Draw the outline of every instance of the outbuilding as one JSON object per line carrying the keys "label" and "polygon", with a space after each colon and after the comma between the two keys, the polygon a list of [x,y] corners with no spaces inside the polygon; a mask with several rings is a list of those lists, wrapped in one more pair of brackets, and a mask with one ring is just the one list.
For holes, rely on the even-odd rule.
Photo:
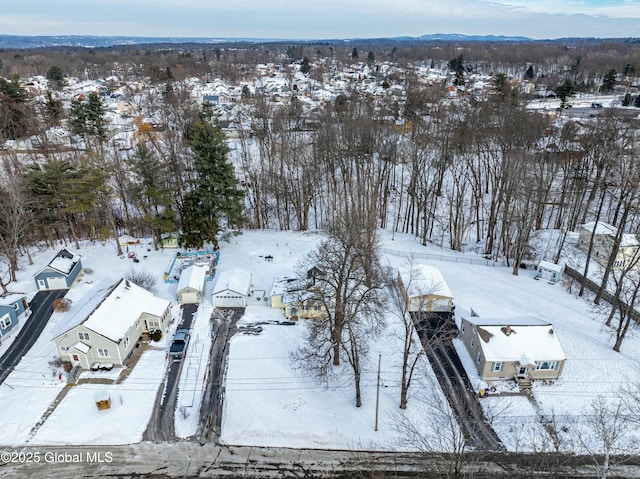
{"label": "outbuilding", "polygon": [[194,265],[186,268],[181,272],[176,294],[180,304],[199,304],[202,300],[206,276],[206,269],[203,267]]}
{"label": "outbuilding", "polygon": [[247,301],[252,293],[252,278],[250,272],[238,268],[221,272],[216,282],[212,296],[213,303],[214,307],[221,308],[242,308],[247,306]]}
{"label": "outbuilding", "polygon": [[543,260],[538,263],[536,274],[534,278],[539,279],[547,280],[549,283],[554,284],[561,280],[564,268],[563,266]]}
{"label": "outbuilding", "polygon": [[38,290],[52,290],[69,289],[82,270],[81,258],[79,254],[75,254],[67,249],[61,249],[44,268],[34,275],[34,279],[36,283]]}

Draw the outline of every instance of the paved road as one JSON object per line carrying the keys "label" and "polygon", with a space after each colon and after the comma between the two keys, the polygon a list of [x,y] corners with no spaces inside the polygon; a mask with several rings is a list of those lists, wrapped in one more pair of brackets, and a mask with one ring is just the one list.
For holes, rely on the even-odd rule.
{"label": "paved road", "polygon": [[438,319],[430,321],[421,321],[416,328],[431,365],[443,391],[456,415],[467,445],[476,450],[489,451],[503,451],[504,447],[493,429],[486,419],[481,406],[452,342],[457,330],[452,320],[443,321]]}
{"label": "paved road", "polygon": [[215,323],[212,333],[213,337],[207,374],[207,380],[200,412],[200,420],[201,428],[200,439],[217,443],[221,431],[222,413],[222,407],[224,399],[224,379],[229,348],[228,347],[230,338],[235,334],[237,321],[244,315],[244,309],[238,308],[231,308],[227,309],[213,309],[212,319]]}
{"label": "paved road", "polygon": [[68,290],[39,291],[30,302],[31,314],[18,335],[2,357],[0,359],[0,384],[2,384],[18,363],[38,339],[51,316],[53,312],[53,300],[64,296]]}
{"label": "paved road", "polygon": [[[452,477],[450,469],[450,459],[444,454],[338,451],[305,449],[240,447],[182,442],[156,444],[145,442],[139,444],[118,446],[79,446],[5,448],[0,459],[0,476],[4,479],[40,478],[55,479],[81,478],[130,479],[145,477],[157,479],[179,478],[274,479],[286,478],[313,479],[325,478],[346,479],[381,478],[407,479]],[[465,458],[460,477],[472,477],[480,479],[508,479],[575,477],[586,478],[600,477],[594,468],[592,458],[569,455],[543,454],[480,454],[474,453]],[[615,461],[609,472],[611,477],[628,479],[640,477],[640,466],[637,460],[626,456],[625,461]]]}
{"label": "paved road", "polygon": [[[157,442],[175,440],[175,410],[177,399],[178,385],[181,372],[184,361],[173,360],[169,362],[165,380],[162,385],[157,394],[152,414],[142,439]],[[198,305],[182,305],[182,317],[177,329],[183,328],[190,329],[194,315],[197,310]]]}

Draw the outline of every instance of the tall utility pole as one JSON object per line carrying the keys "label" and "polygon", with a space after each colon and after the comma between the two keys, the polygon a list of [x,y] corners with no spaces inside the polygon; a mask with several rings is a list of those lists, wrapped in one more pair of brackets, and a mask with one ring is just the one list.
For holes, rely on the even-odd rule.
{"label": "tall utility pole", "polygon": [[379,353],[379,360],[378,364],[377,381],[376,402],[375,413],[375,431],[378,431],[378,421],[379,401],[380,381],[381,359],[381,353]]}

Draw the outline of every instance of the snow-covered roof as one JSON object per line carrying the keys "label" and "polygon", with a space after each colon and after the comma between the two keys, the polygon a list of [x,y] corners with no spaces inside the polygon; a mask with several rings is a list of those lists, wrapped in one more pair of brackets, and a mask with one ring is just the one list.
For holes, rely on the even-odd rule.
{"label": "snow-covered roof", "polygon": [[615,235],[617,231],[615,227],[607,223],[603,222],[589,222],[582,225],[581,227],[589,232],[593,232],[595,227],[595,234],[602,235]]}
{"label": "snow-covered roof", "polygon": [[72,252],[67,249],[61,249],[56,255],[49,263],[45,268],[50,268],[60,272],[65,275],[68,275],[80,259],[80,255]]}
{"label": "snow-covered roof", "polygon": [[195,265],[192,265],[183,270],[181,273],[177,288],[178,293],[179,292],[187,288],[191,288],[202,291],[203,287],[205,281],[206,269],[203,267]]}
{"label": "snow-covered roof", "polygon": [[240,294],[249,295],[251,284],[251,273],[241,269],[236,268],[236,269],[221,272],[216,283],[213,295],[223,291],[230,290]]}
{"label": "snow-covered roof", "polygon": [[[590,233],[594,231],[595,227],[595,234],[602,235],[615,236],[617,232],[617,228],[610,224],[602,222],[590,222],[582,225],[582,228]],[[621,238],[620,247],[635,247],[640,246],[640,242],[635,234],[628,233],[624,233]]]}
{"label": "snow-covered roof", "polygon": [[562,272],[564,268],[562,265],[560,265],[550,262],[543,260],[542,260],[538,263],[538,267],[541,268],[551,271],[558,272]]}
{"label": "snow-covered roof", "polygon": [[70,349],[76,349],[81,352],[85,354],[90,350],[90,346],[80,341],[79,341],[73,345]]}
{"label": "snow-covered roof", "polygon": [[425,295],[435,295],[453,298],[453,295],[439,269],[433,266],[422,264],[413,265],[412,270],[404,268],[399,270],[400,275],[404,286],[407,290],[407,294],[411,297]]}
{"label": "snow-covered roof", "polygon": [[170,305],[170,301],[156,297],[149,291],[127,280],[122,279],[117,283],[109,286],[107,282],[101,282],[89,296],[84,298],[71,309],[69,320],[59,325],[54,332],[54,338],[81,324],[87,328],[107,338],[119,342],[134,323],[144,313],[160,317]]}
{"label": "snow-covered roof", "polygon": [[27,296],[21,293],[15,293],[7,292],[9,293],[0,294],[0,305],[12,305],[19,301],[23,298],[27,298],[25,297]]}
{"label": "snow-covered roof", "polygon": [[480,343],[486,361],[518,361],[522,364],[531,364],[536,361],[545,360],[565,360],[566,356],[555,332],[552,324],[537,318],[530,317],[520,318],[481,318],[473,317],[464,319],[477,327]]}

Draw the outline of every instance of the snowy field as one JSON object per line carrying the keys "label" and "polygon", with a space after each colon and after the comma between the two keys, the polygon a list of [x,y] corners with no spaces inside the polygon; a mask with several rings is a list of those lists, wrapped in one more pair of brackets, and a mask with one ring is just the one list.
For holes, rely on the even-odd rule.
{"label": "snowy field", "polygon": [[[263,306],[250,306],[241,322],[251,323],[263,322],[261,335],[237,335],[231,340],[221,440],[229,444],[368,449],[415,449],[400,423],[409,421],[428,434],[449,412],[446,407],[434,408],[432,403],[442,400],[427,361],[420,362],[406,412],[399,409],[400,347],[397,320],[389,313],[387,329],[371,347],[363,368],[362,390],[363,406],[355,409],[353,384],[348,370],[339,370],[327,384],[318,384],[302,372],[291,360],[291,353],[302,343],[305,331],[304,320],[293,326],[272,324],[283,319],[282,312]],[[575,432],[582,427],[580,418],[598,396],[614,399],[621,387],[637,376],[640,339],[632,334],[624,341],[621,354],[613,351],[611,338],[588,302],[569,293],[561,286],[533,280],[531,271],[521,271],[520,276],[512,276],[510,268],[468,264],[467,257],[433,247],[423,247],[412,237],[383,233],[384,260],[394,267],[405,265],[405,253],[416,252],[416,261],[438,266],[455,297],[457,321],[473,309],[483,315],[497,317],[535,316],[552,322],[568,358],[561,378],[553,383],[533,383],[533,401],[523,396],[494,396],[481,400],[488,416],[509,450],[549,450],[551,439],[541,424],[541,417],[554,417],[559,427],[564,426],[560,439],[565,448],[575,443]],[[73,387],[43,424],[37,424],[65,385],[59,378],[60,371],[50,364],[56,355],[50,333],[61,319],[56,312],[36,344],[0,388],[0,445],[45,444],[126,444],[140,441],[166,367],[165,353],[169,342],[165,339],[146,352],[125,382],[117,385],[81,385]],[[300,258],[315,247],[320,238],[318,234],[268,231],[247,231],[222,243],[218,272],[239,267],[252,272],[255,290],[263,290],[268,295],[274,277],[292,275]],[[181,314],[175,299],[176,285],[161,282],[162,274],[173,257],[175,250],[147,251],[147,244],[128,246],[143,257],[138,264],[116,257],[114,245],[84,242],[79,250],[84,266],[93,270],[66,295],[74,301],[83,296],[101,277],[118,278],[134,267],[157,275],[158,296],[174,301],[173,313],[176,318]],[[185,438],[195,434],[210,337],[211,289],[214,283],[208,282],[206,299],[196,315],[189,352],[181,378],[176,416],[176,434]],[[10,291],[24,292],[31,298],[36,288],[31,276],[49,262],[55,251],[34,252],[35,265],[26,266],[26,258],[17,283],[9,284]],[[113,401],[111,410],[98,411],[92,398],[97,389],[108,391]],[[374,431],[378,356],[382,357],[378,431]],[[439,261],[421,256],[430,253],[459,261]],[[477,376],[471,361],[463,359],[469,373]],[[164,338],[171,338],[177,324],[174,320]],[[636,437],[631,431],[625,439],[630,448]],[[1,345],[5,351],[10,339]]]}

